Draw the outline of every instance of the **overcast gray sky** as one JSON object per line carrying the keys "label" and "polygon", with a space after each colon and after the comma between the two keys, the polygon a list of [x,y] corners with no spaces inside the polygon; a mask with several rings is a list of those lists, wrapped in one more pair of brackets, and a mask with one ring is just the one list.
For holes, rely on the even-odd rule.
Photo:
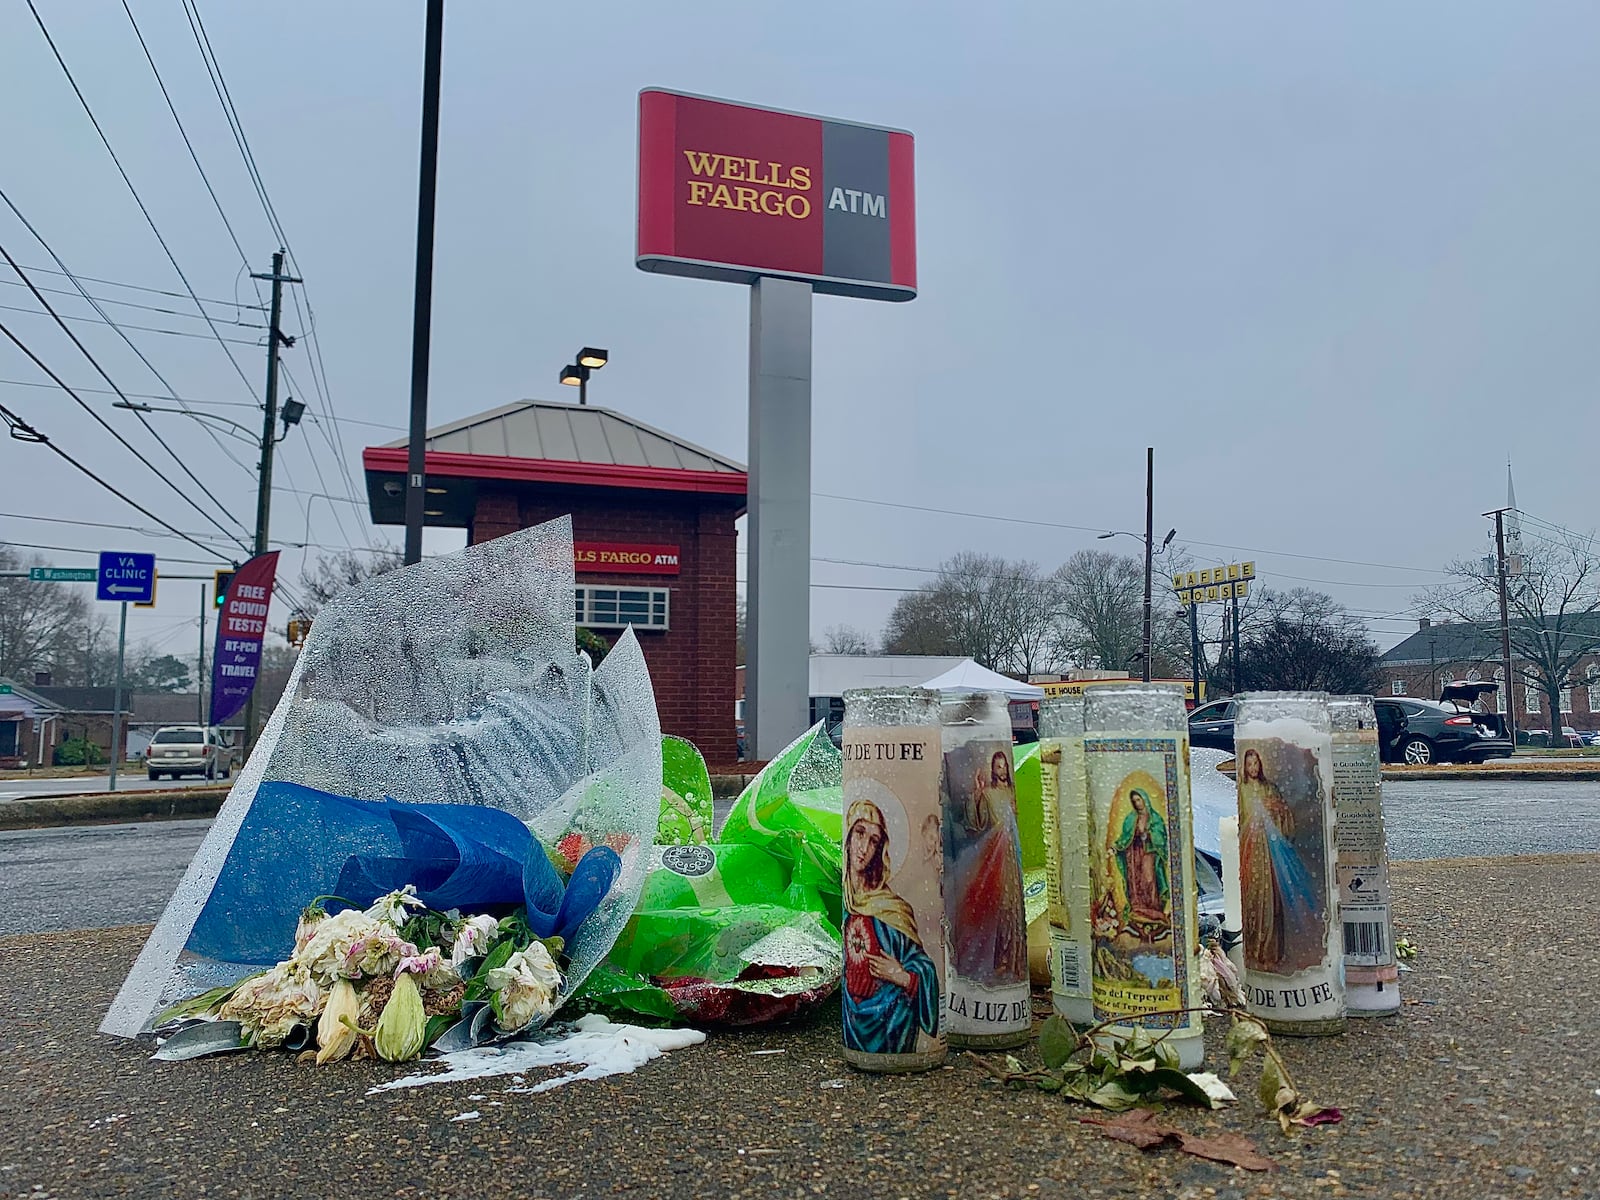
{"label": "overcast gray sky", "polygon": [[[917,137],[919,299],[903,305],[820,297],[816,302],[813,480],[815,503],[813,555],[926,568],[965,548],[1058,564],[1092,533],[872,506],[876,500],[1097,528],[1138,528],[1145,445],[1157,447],[1157,521],[1204,558],[1254,557],[1263,584],[1319,586],[1366,615],[1384,645],[1405,631],[1398,614],[1448,559],[1483,552],[1486,510],[1503,501],[1506,458],[1516,461],[1519,502],[1542,519],[1587,530],[1593,523],[1599,179],[1600,9],[1589,3],[1229,4],[590,3],[567,5],[449,0],[445,44],[432,385],[435,424],[524,397],[559,398],[555,372],[582,343],[611,348],[590,398],[743,460],[748,297],[744,287],[645,275],[632,266],[637,90],[657,85],[911,129]],[[401,435],[408,394],[422,3],[200,3],[207,28],[268,190],[305,274],[350,475],[360,484],[359,448]],[[0,9],[0,185],[76,273],[182,292],[177,277],[111,164],[24,3]],[[120,5],[110,0],[35,0],[63,55],[197,293],[255,300]],[[273,242],[179,4],[131,0],[134,13],[254,269],[264,270]],[[119,307],[118,319],[206,335],[129,334],[185,398],[257,404],[264,369],[258,329],[223,324],[246,380],[193,318]],[[0,400],[182,530],[210,528],[60,392],[1,382]],[[148,528],[150,522],[55,465],[44,448],[0,441],[0,511]],[[373,540],[363,507],[284,492],[275,499],[274,538],[336,546]],[[253,481],[185,417],[158,415],[159,428],[242,521],[253,524]],[[168,538],[3,517],[4,540],[206,557]],[[302,493],[346,491],[326,425],[306,425],[284,443],[280,481]],[[0,317],[72,384],[105,386],[46,318],[0,309]],[[813,630],[844,621],[877,630],[896,593],[815,587]],[[191,654],[194,585],[169,586],[135,630]],[[109,328],[75,326],[126,392],[164,390]],[[915,587],[916,572],[816,562],[815,584]],[[166,473],[183,478],[111,395],[85,395]],[[0,208],[0,243],[25,265],[53,265],[10,212]],[[0,381],[44,380],[10,343],[0,343]],[[296,396],[312,399],[306,343],[285,353]],[[184,310],[186,301],[96,285],[99,295]],[[0,266],[0,304],[33,308],[32,297]],[[208,409],[248,423],[248,406]]]}

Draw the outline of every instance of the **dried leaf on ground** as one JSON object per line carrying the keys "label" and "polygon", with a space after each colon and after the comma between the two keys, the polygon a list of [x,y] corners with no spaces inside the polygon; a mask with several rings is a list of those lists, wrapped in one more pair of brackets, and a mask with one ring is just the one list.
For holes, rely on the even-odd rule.
{"label": "dried leaf on ground", "polygon": [[1155,1149],[1168,1142],[1174,1142],[1179,1149],[1194,1156],[1255,1171],[1271,1171],[1275,1164],[1259,1152],[1248,1139],[1236,1134],[1221,1133],[1206,1138],[1172,1126],[1160,1124],[1150,1110],[1138,1109],[1111,1118],[1085,1117],[1079,1121],[1098,1127],[1103,1135],[1135,1146],[1143,1150]]}
{"label": "dried leaf on ground", "polygon": [[1264,1024],[1253,1018],[1240,1019],[1236,1017],[1230,1027],[1225,1040],[1225,1047],[1229,1060],[1229,1078],[1235,1078],[1244,1064],[1252,1055],[1257,1047],[1266,1045],[1270,1039]]}
{"label": "dried leaf on ground", "polygon": [[1053,1015],[1044,1022],[1041,1028],[1039,1038],[1040,1053],[1046,1067],[1053,1070],[1062,1068],[1078,1048],[1078,1039],[1068,1023],[1060,1017]]}

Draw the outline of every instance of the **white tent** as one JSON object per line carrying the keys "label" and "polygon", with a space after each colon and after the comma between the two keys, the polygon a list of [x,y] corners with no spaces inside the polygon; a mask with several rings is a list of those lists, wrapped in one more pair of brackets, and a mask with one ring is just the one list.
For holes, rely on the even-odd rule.
{"label": "white tent", "polygon": [[1002,692],[1012,701],[1039,701],[1045,698],[1045,691],[1038,686],[1015,680],[988,669],[968,658],[947,671],[925,682],[921,686],[930,689],[954,693],[968,693],[994,691]]}

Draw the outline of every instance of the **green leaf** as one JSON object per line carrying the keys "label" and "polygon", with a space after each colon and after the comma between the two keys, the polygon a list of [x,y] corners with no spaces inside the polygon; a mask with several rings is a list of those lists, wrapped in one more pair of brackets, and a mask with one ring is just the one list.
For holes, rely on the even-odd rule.
{"label": "green leaf", "polygon": [[1267,1044],[1270,1039],[1264,1025],[1256,1019],[1235,1017],[1225,1039],[1225,1047],[1229,1060],[1229,1078],[1235,1078],[1244,1064],[1259,1046]]}
{"label": "green leaf", "polygon": [[1269,1054],[1264,1060],[1261,1077],[1258,1087],[1258,1096],[1264,1108],[1274,1112],[1279,1106],[1278,1095],[1285,1085],[1276,1059]]}
{"label": "green leaf", "polygon": [[1180,1070],[1161,1068],[1152,1073],[1152,1081],[1160,1086],[1178,1094],[1201,1107],[1209,1109],[1213,1107],[1213,1101],[1205,1089]]}
{"label": "green leaf", "polygon": [[1039,1037],[1040,1052],[1045,1066],[1053,1070],[1063,1067],[1075,1052],[1078,1045],[1077,1037],[1068,1023],[1059,1016],[1053,1015],[1043,1023]]}
{"label": "green leaf", "polygon": [[1035,1079],[1036,1086],[1041,1090],[1050,1093],[1062,1091],[1065,1084],[1064,1078],[1059,1075],[1050,1074]]}
{"label": "green leaf", "polygon": [[503,966],[517,949],[515,941],[509,939],[499,943],[487,954],[468,984],[463,995],[463,1003],[483,999],[488,992],[487,976],[489,971]]}
{"label": "green leaf", "polygon": [[1120,1080],[1111,1080],[1094,1089],[1082,1098],[1092,1105],[1112,1111],[1123,1111],[1137,1106],[1142,1098],[1141,1094],[1130,1089]]}
{"label": "green leaf", "polygon": [[[237,983],[220,986],[176,1003],[156,1017],[153,1023],[157,1027],[169,1020],[185,1017],[201,1015],[224,1004],[246,980],[241,980]],[[258,972],[246,978],[254,979],[264,972]]]}
{"label": "green leaf", "polygon": [[444,1031],[457,1022],[460,1018],[459,1010],[454,1010],[448,1013],[439,1014],[429,1018],[425,1027],[424,1038],[424,1047],[431,1046]]}
{"label": "green leaf", "polygon": [[1157,1042],[1155,1046],[1155,1061],[1162,1068],[1174,1070],[1179,1069],[1181,1060],[1178,1051],[1171,1045],[1170,1041],[1164,1039]]}

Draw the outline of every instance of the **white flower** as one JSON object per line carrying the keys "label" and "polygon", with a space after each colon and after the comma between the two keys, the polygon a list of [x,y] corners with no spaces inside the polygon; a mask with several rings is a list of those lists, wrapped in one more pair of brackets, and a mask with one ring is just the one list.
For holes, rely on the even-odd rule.
{"label": "white flower", "polygon": [[220,1019],[240,1021],[243,1033],[259,1048],[280,1046],[294,1025],[314,1023],[322,1009],[327,996],[300,966],[289,960],[261,975],[245,981],[219,1010]]}
{"label": "white flower", "polygon": [[456,933],[450,956],[451,966],[458,967],[468,959],[483,956],[498,933],[499,923],[497,918],[487,915],[469,917],[460,927]]}
{"label": "white flower", "polygon": [[411,974],[418,977],[418,983],[432,991],[447,991],[460,982],[460,977],[451,965],[444,961],[438,948],[430,949],[403,957],[397,965],[396,975]]}
{"label": "white flower", "polygon": [[503,1031],[514,1032],[547,1019],[553,1014],[562,985],[562,978],[559,970],[542,943],[535,941],[522,951],[512,954],[504,966],[487,971],[486,982],[499,999],[499,1016],[496,1023]]}
{"label": "white flower", "polygon": [[401,962],[417,954],[417,946],[405,941],[386,924],[380,924],[375,931],[353,943],[346,952],[341,971],[343,978],[357,979],[394,974]]}
{"label": "white flower", "polygon": [[303,910],[297,923],[295,934],[295,950],[298,954],[310,940],[318,926],[329,917],[326,910],[317,904]]}
{"label": "white flower", "polygon": [[366,911],[365,915],[376,920],[386,921],[397,929],[405,924],[409,917],[409,909],[422,909],[426,907],[422,901],[417,898],[415,885],[408,884],[403,888],[380,897]]}
{"label": "white flower", "polygon": [[[346,909],[317,923],[306,943],[297,949],[291,961],[305,970],[320,985],[329,986],[339,978],[356,979],[362,977],[363,972],[352,973],[347,961],[353,949],[376,937],[389,937],[399,940],[388,927],[359,910]],[[385,970],[392,970],[397,954]]]}

